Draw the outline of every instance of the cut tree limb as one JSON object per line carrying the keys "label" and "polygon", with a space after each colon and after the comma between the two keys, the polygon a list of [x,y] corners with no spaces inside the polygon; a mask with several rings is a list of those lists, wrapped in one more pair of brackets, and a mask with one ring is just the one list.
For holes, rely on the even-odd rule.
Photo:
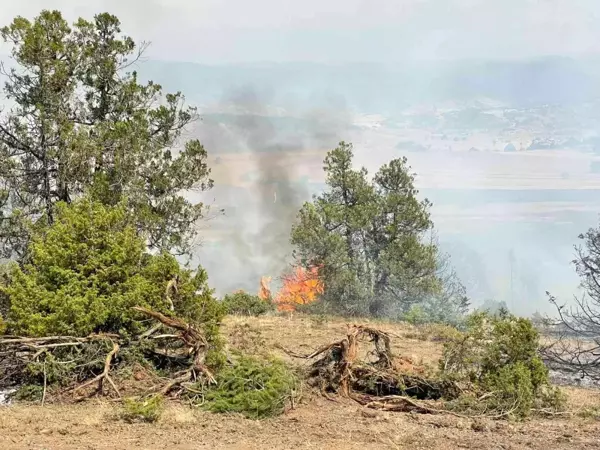
{"label": "cut tree limb", "polygon": [[387,396],[379,397],[352,395],[351,398],[364,406],[368,408],[388,411],[409,412],[414,411],[418,413],[429,414],[434,414],[451,415],[455,417],[466,419],[475,419],[479,418],[498,419],[508,416],[514,412],[515,408],[505,411],[495,415],[486,414],[470,415],[457,413],[449,410],[433,408],[418,402],[406,396]]}
{"label": "cut tree limb", "polygon": [[98,381],[98,392],[102,393],[103,387],[103,380],[106,379],[114,389],[116,393],[119,398],[121,397],[120,393],[110,376],[109,373],[112,360],[115,357],[119,350],[119,344],[113,341],[113,348],[110,353],[106,356],[104,368],[103,372],[94,378],[78,386],[73,389],[73,393],[93,384]]}
{"label": "cut tree limb", "polygon": [[166,393],[176,386],[195,377],[197,373],[203,374],[212,385],[216,383],[214,376],[204,363],[205,354],[208,347],[208,343],[202,332],[191,325],[178,318],[169,317],[161,313],[142,307],[133,307],[134,310],[153,318],[168,327],[180,331],[179,335],[173,336],[179,338],[188,348],[188,353],[193,359],[191,367],[180,376],[172,380],[163,387],[161,393]]}

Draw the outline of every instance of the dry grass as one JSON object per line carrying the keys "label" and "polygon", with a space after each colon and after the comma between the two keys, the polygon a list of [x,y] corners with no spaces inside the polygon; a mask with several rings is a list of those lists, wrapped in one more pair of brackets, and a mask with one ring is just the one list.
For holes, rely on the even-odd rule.
{"label": "dry grass", "polygon": [[296,316],[265,316],[256,318],[238,317],[231,316],[226,319],[223,328],[225,335],[230,336],[237,326],[248,323],[254,328],[260,330],[266,348],[270,349],[272,353],[294,364],[303,364],[298,360],[290,357],[280,347],[292,350],[297,353],[309,353],[317,348],[330,343],[346,335],[348,325],[367,325],[375,327],[392,335],[392,349],[396,354],[410,357],[427,365],[435,365],[441,356],[442,346],[437,333],[423,330],[423,328],[410,325],[371,320],[356,320],[341,318],[328,318],[324,319],[308,316],[294,315]]}
{"label": "dry grass", "polygon": [[[0,411],[0,449],[200,449],[291,449],[487,449],[597,449],[600,421],[587,417],[534,419],[521,423],[476,421],[453,417],[398,413],[367,410],[353,401],[341,399],[334,402],[307,392],[299,405],[282,416],[264,421],[253,421],[236,416],[218,415],[192,409],[185,405],[169,404],[157,424],[127,424],[114,418],[117,405],[95,401],[75,405],[15,406]],[[259,330],[265,349],[295,364],[305,363],[288,357],[276,344],[303,354],[344,336],[347,323],[355,322],[339,319],[318,319],[296,316],[291,319],[280,317],[243,318],[230,316],[225,323],[225,334],[232,333],[236,326],[248,322],[253,329]],[[394,336],[394,351],[405,356],[413,355],[429,364],[434,364],[442,352],[438,333],[402,324],[369,322]],[[570,405],[575,408],[600,406],[600,391],[569,388],[568,392]]]}

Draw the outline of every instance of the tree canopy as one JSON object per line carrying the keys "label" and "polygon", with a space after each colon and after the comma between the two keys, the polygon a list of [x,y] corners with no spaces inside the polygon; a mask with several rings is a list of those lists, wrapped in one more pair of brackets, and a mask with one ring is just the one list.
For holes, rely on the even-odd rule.
{"label": "tree canopy", "polygon": [[399,316],[426,295],[441,291],[440,281],[436,274],[438,269],[437,246],[427,238],[433,226],[429,213],[430,201],[418,199],[413,176],[405,158],[393,160],[381,167],[371,181],[365,168],[357,170],[352,167],[353,149],[351,144],[341,142],[337,148],[329,152],[324,162],[328,190],[303,206],[292,231],[292,242],[296,248],[295,255],[301,265],[308,267],[319,267],[325,290],[322,300],[343,314],[385,316]]}
{"label": "tree canopy", "polygon": [[451,264],[449,255],[443,254],[438,255],[436,276],[440,285],[439,289],[425,291],[410,309],[402,318],[410,322],[417,323],[443,323],[456,326],[463,323],[470,307],[470,301],[467,295],[467,290],[461,281]]}
{"label": "tree canopy", "polygon": [[0,117],[0,251],[8,257],[23,256],[33,226],[52,224],[55,219],[57,202],[69,203],[85,194],[106,205],[115,205],[127,198],[127,208],[134,213],[136,229],[144,234],[150,247],[185,253],[194,234],[192,225],[203,215],[204,205],[191,202],[182,196],[182,191],[211,189],[210,171],[206,163],[207,153],[198,140],[180,141],[182,129],[196,118],[196,109],[185,106],[182,93],[163,94],[161,86],[152,82],[140,84],[136,71],[132,70],[145,48],[121,33],[119,20],[111,14],[99,14],[91,21],[80,19],[70,26],[58,11],[43,11],[32,21],[19,16],[0,31],[0,35],[11,47],[15,66],[4,70],[6,81],[3,92],[11,105]]}
{"label": "tree canopy", "polygon": [[[15,264],[9,272],[9,282],[0,289],[8,303],[6,322],[11,332],[31,336],[66,335],[84,336],[97,332],[129,333],[140,332],[146,326],[133,310],[133,306],[142,306],[167,313],[171,311],[196,323],[219,322],[221,314],[216,311],[219,307],[207,282],[207,274],[201,269],[196,272],[181,269],[176,259],[167,253],[148,254],[124,203],[111,207],[84,199],[69,205],[62,203],[56,205],[53,224],[42,233],[36,233],[29,243],[29,262],[21,267]],[[172,279],[177,281],[175,293],[168,291]]]}

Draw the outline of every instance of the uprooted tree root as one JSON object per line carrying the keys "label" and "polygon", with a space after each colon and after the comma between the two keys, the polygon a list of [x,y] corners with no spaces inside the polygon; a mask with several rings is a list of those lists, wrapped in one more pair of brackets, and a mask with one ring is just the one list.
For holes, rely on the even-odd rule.
{"label": "uprooted tree root", "polygon": [[[442,400],[452,400],[458,398],[462,392],[457,383],[446,380],[439,380],[426,376],[424,368],[415,364],[409,359],[395,356],[391,350],[391,335],[372,327],[356,326],[349,327],[346,337],[339,341],[325,346],[308,355],[301,355],[285,350],[293,357],[315,360],[311,365],[308,375],[311,384],[319,388],[323,394],[329,398],[329,393],[336,393],[354,400],[367,407],[384,410],[435,414],[446,413],[466,418],[460,414],[429,406],[426,402]],[[360,359],[360,343],[366,341],[372,343],[374,349],[362,354]]]}
{"label": "uprooted tree root", "polygon": [[189,381],[196,381],[202,374],[210,384],[216,383],[215,378],[204,362],[209,345],[203,334],[197,329],[181,320],[168,317],[160,313],[139,307],[134,308],[134,309],[155,319],[166,326],[180,332],[175,336],[182,341],[185,346],[185,351],[192,362],[189,367],[177,374],[176,378],[167,383],[161,390],[161,394],[166,394],[175,387]]}
{"label": "uprooted tree root", "polygon": [[0,387],[11,387],[26,384],[43,386],[42,403],[47,399],[47,386],[52,385],[54,398],[81,400],[96,394],[121,398],[121,387],[118,382],[119,369],[135,367],[143,368],[144,364],[131,362],[131,355],[144,354],[144,363],[152,360],[167,373],[167,377],[160,377],[153,372],[153,386],[147,386],[136,382],[136,393],[147,394],[170,394],[177,395],[183,391],[186,383],[194,383],[202,380],[209,384],[215,383],[215,378],[205,363],[205,358],[210,346],[203,333],[197,328],[177,318],[166,316],[158,312],[137,306],[135,310],[157,321],[157,325],[133,339],[113,334],[99,334],[86,337],[54,336],[37,338],[13,336],[5,336],[0,339]]}

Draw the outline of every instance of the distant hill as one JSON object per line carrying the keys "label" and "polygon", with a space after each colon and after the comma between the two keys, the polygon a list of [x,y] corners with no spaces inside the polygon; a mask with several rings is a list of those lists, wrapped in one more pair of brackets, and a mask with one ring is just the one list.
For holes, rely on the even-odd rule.
{"label": "distant hill", "polygon": [[[490,99],[510,107],[538,106],[542,104],[576,104],[600,98],[600,58],[543,57],[529,60],[507,61],[489,61],[475,60],[421,63],[408,63],[402,66],[367,63],[341,64],[299,63],[267,63],[208,65],[196,63],[147,60],[134,66],[142,79],[151,79],[162,84],[170,91],[182,91],[188,99],[198,104],[216,103],[225,99],[236,90],[252,87],[271,103],[291,105],[343,103],[365,112],[384,114],[397,112],[411,105],[450,102],[475,102],[482,99]],[[6,55],[0,55],[0,60],[10,69],[14,62]]]}
{"label": "distant hill", "polygon": [[193,101],[201,104],[218,102],[227,98],[230,92],[251,86],[258,91],[270,102],[275,104],[330,103],[340,101],[365,112],[389,113],[398,111],[409,105],[453,101],[473,101],[483,98],[493,99],[511,107],[524,107],[545,104],[576,104],[600,97],[600,61],[557,57],[523,61],[471,61],[434,63],[396,67],[372,64],[329,65],[310,63],[274,63],[209,66],[200,64],[146,61],[140,69],[141,75],[159,82],[171,90],[181,90]]}

